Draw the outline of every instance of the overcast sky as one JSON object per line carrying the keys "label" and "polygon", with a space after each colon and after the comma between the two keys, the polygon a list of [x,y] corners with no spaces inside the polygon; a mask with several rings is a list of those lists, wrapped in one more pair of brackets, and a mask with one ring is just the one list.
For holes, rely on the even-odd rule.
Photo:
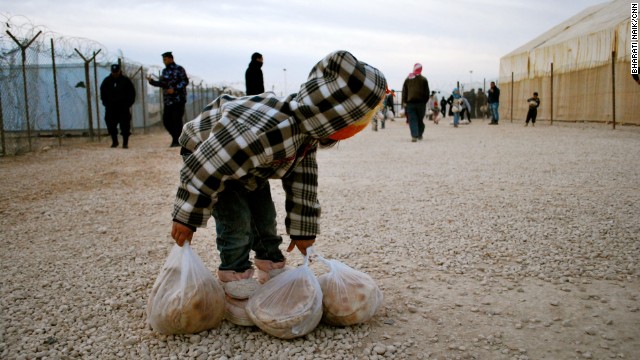
{"label": "overcast sky", "polygon": [[88,38],[103,44],[114,58],[120,49],[125,57],[142,64],[162,66],[160,53],[173,50],[176,62],[184,67],[191,76],[197,76],[209,84],[231,84],[244,92],[244,74],[252,53],[257,51],[263,54],[265,87],[279,94],[293,92],[304,82],[312,66],[327,54],[338,49],[348,50],[361,60],[380,69],[386,75],[390,88],[399,89],[416,61],[421,63],[432,88],[448,93],[457,81],[464,83],[472,82],[474,88],[497,78],[501,57],[565,20],[590,6],[603,3],[607,0],[460,0],[456,1],[410,0],[379,1],[375,0],[194,0],[170,1],[148,0],[114,0],[106,1],[84,0],[0,0],[0,11],[29,18],[36,25],[41,25],[63,36]]}

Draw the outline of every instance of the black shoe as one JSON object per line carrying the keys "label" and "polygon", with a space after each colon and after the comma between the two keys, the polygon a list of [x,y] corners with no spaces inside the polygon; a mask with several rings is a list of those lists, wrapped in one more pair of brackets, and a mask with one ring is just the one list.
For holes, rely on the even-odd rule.
{"label": "black shoe", "polygon": [[118,142],[114,142],[113,144],[112,142],[111,148],[117,148],[119,144]]}
{"label": "black shoe", "polygon": [[128,149],[128,145],[123,144],[122,148],[124,149]]}
{"label": "black shoe", "polygon": [[179,147],[182,145],[178,144],[180,143],[174,142],[169,146],[172,147]]}

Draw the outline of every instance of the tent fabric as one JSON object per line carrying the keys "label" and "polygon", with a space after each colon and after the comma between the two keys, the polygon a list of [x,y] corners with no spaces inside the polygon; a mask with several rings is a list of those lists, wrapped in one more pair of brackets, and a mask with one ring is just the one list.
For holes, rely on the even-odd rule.
{"label": "tent fabric", "polygon": [[544,120],[576,121],[610,122],[614,120],[613,96],[615,87],[615,123],[640,125],[640,117],[636,115],[640,107],[640,87],[630,76],[631,42],[630,3],[625,0],[613,0],[584,10],[516,49],[501,58],[499,84],[501,91],[500,112],[504,118],[525,119],[528,108],[526,101],[536,90],[540,95],[542,104],[538,112],[538,119]]}

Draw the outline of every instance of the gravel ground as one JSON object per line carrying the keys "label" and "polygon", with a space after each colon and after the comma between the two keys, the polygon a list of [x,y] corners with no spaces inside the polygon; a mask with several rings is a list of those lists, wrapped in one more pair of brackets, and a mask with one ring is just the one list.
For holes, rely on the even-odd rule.
{"label": "gravel ground", "polygon": [[[49,148],[23,156],[0,158],[0,236],[4,243],[0,258],[0,359],[68,358],[141,359],[636,359],[640,351],[640,127],[619,127],[615,130],[601,124],[540,124],[534,128],[504,121],[496,127],[479,120],[455,129],[445,120],[438,125],[428,123],[424,141],[412,143],[404,119],[397,119],[378,132],[367,131],[333,149],[319,151],[320,199],[323,205],[322,230],[315,247],[327,258],[334,258],[371,275],[384,292],[384,305],[370,323],[341,329],[323,325],[303,338],[287,341],[274,338],[253,327],[237,327],[225,321],[220,328],[193,335],[163,337],[146,326],[145,307],[149,292],[171,247],[170,214],[181,161],[176,148],[168,148],[169,136],[162,132],[132,136],[130,149],[109,149],[107,141]],[[211,220],[208,228],[197,232],[192,246],[212,271],[219,265]],[[271,184],[279,215],[279,230],[283,233],[284,195],[277,180]],[[303,262],[298,253],[288,256],[292,265]]]}

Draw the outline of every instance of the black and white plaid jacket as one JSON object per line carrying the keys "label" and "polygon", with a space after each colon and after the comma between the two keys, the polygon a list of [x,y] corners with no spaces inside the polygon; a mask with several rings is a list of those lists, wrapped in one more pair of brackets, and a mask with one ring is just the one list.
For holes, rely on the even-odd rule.
{"label": "black and white plaid jacket", "polygon": [[180,140],[185,155],[185,162],[180,174],[180,183],[175,200],[173,214],[174,220],[196,227],[205,226],[220,192],[224,190],[226,181],[239,181],[250,191],[265,185],[268,179],[281,179],[286,195],[286,226],[288,234],[294,236],[310,236],[319,233],[320,206],[317,197],[317,173],[316,153],[318,141],[355,122],[380,104],[386,90],[386,80],[380,71],[358,60],[347,51],[337,51],[328,55],[311,70],[308,80],[300,87],[300,92],[281,100],[271,93],[237,98],[224,95],[209,104],[199,116],[185,125]]}

